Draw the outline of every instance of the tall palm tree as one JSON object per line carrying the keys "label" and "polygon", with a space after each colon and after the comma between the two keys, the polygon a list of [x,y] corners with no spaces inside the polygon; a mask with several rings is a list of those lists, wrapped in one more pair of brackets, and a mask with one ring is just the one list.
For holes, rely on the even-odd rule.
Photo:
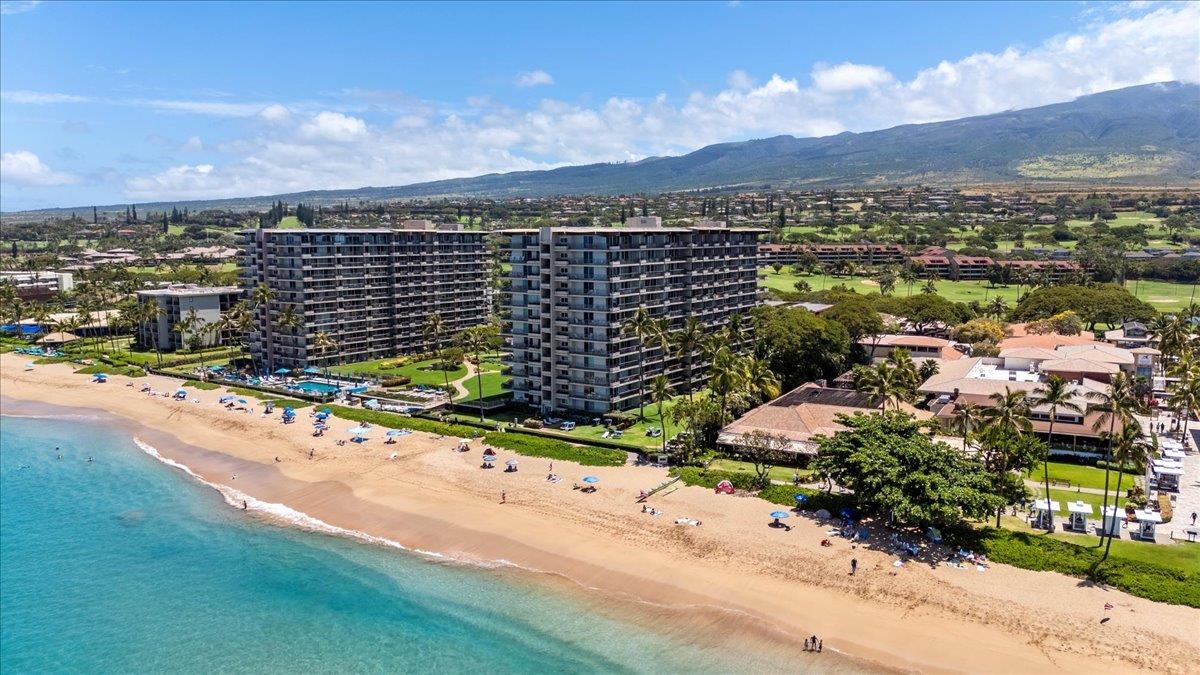
{"label": "tall palm tree", "polygon": [[481,354],[490,347],[490,341],[485,331],[487,326],[475,326],[462,331],[456,338],[461,348],[467,353],[471,354],[475,357],[480,421],[485,421],[482,382]]}
{"label": "tall palm tree", "polygon": [[1002,318],[1008,310],[1007,304],[1004,298],[996,295],[987,306],[987,311],[988,315],[998,319]]}
{"label": "tall palm tree", "polygon": [[[1157,445],[1157,437],[1146,438],[1143,434],[1140,424],[1128,424],[1117,433],[1115,438],[1107,438],[1113,447],[1112,458],[1119,468],[1114,500],[1114,508],[1120,498],[1122,481],[1125,467],[1129,466],[1137,473],[1144,473],[1147,465]],[[1101,562],[1107,559],[1110,550],[1113,536],[1109,536]]]}
{"label": "tall palm tree", "polygon": [[733,313],[728,318],[724,328],[725,337],[728,341],[730,349],[736,353],[740,350],[742,342],[745,337],[744,317],[739,313]]}
{"label": "tall palm tree", "polygon": [[678,354],[683,357],[685,365],[687,394],[689,401],[693,401],[693,361],[694,355],[705,335],[703,324],[694,317],[690,316],[685,319],[682,329],[672,334],[672,340]]}
{"label": "tall palm tree", "polygon": [[1168,404],[1175,413],[1177,417],[1182,416],[1183,420],[1182,432],[1185,440],[1188,432],[1188,427],[1192,411],[1200,407],[1200,379],[1193,371],[1188,377],[1181,379],[1177,386],[1172,392],[1168,400]]}
{"label": "tall palm tree", "polygon": [[[1046,448],[1046,455],[1043,460],[1045,495],[1048,506],[1050,502],[1050,481],[1048,471],[1049,454],[1051,445],[1053,441],[1053,429],[1059,409],[1078,413],[1082,413],[1082,407],[1074,401],[1073,392],[1068,382],[1058,375],[1050,375],[1043,386],[1035,389],[1032,405],[1049,407],[1050,416]],[[1049,526],[1049,531],[1053,531],[1053,512],[1047,508]]]}
{"label": "tall palm tree", "polygon": [[666,452],[667,430],[667,421],[663,413],[663,404],[670,399],[673,392],[667,376],[663,374],[658,374],[651,382],[650,388],[651,392],[651,400],[655,402],[657,406],[658,417],[662,426],[662,433],[661,437],[662,451],[665,456]]}
{"label": "tall palm tree", "polygon": [[906,266],[899,272],[899,280],[907,286],[908,290],[907,296],[911,296],[913,287],[920,279],[918,272],[910,266]]}
{"label": "tall palm tree", "polygon": [[[440,361],[443,353],[441,337],[446,328],[446,324],[438,312],[433,312],[428,315],[423,326],[423,335],[427,340],[432,339],[433,345]],[[445,366],[449,364],[441,363],[444,376],[444,382],[447,395],[452,398],[453,394],[449,385],[448,375],[449,371]]]}
{"label": "tall palm tree", "polygon": [[[1087,397],[1102,414],[1093,425],[1093,430],[1100,430],[1107,423],[1108,427],[1107,438],[1107,453],[1105,471],[1105,483],[1102,503],[1101,518],[1108,506],[1109,482],[1114,450],[1115,426],[1119,420],[1123,426],[1138,424],[1134,416],[1143,409],[1142,402],[1136,392],[1134,379],[1122,371],[1112,375],[1107,392],[1088,392]],[[1105,528],[1101,528],[1101,540],[1106,535]]]}
{"label": "tall palm tree", "polygon": [[[314,349],[323,361],[328,352],[337,348],[337,342],[325,332],[317,332],[314,337]],[[325,370],[326,378],[329,378],[329,369],[328,362],[325,362]]]}
{"label": "tall palm tree", "polygon": [[781,395],[781,381],[771,369],[767,360],[751,356],[745,359],[743,368],[746,375],[746,383],[750,396],[758,402],[771,400]]}
{"label": "tall palm tree", "polygon": [[271,328],[272,328],[270,315],[271,303],[275,296],[274,290],[265,283],[261,283],[251,292],[251,299],[254,309],[262,319],[263,333],[263,345],[266,351],[268,370],[274,372],[274,367]]}
{"label": "tall palm tree", "polygon": [[710,369],[710,387],[713,393],[720,397],[720,407],[722,414],[725,414],[729,395],[741,387],[745,379],[741,361],[727,348],[722,348],[714,355]]}
{"label": "tall palm tree", "polygon": [[886,362],[881,362],[872,366],[861,366],[855,370],[854,386],[857,391],[869,394],[873,404],[877,405],[881,404],[885,411],[890,403],[898,410],[901,402],[905,397],[906,387],[897,373],[895,367],[890,365]]}
{"label": "tall palm tree", "polygon": [[953,415],[951,419],[951,430],[961,434],[963,439],[963,448],[966,449],[968,444],[968,436],[981,426],[984,421],[983,410],[979,405],[969,402],[956,403]]}
{"label": "tall palm tree", "polygon": [[303,317],[292,305],[288,305],[280,312],[278,317],[275,321],[275,326],[282,331],[287,331],[291,337],[295,337],[294,330],[302,325],[303,321]]}
{"label": "tall palm tree", "polygon": [[1032,424],[1029,418],[1030,403],[1026,392],[1019,390],[1014,391],[1006,386],[1004,392],[993,392],[989,398],[994,403],[983,411],[984,422],[985,426],[1002,430],[1008,433],[1019,434],[1032,432]]}
{"label": "tall palm tree", "polygon": [[622,331],[633,336],[638,340],[639,378],[639,418],[644,420],[645,386],[645,350],[646,344],[658,329],[658,324],[643,305],[635,310],[633,316],[622,326]]}

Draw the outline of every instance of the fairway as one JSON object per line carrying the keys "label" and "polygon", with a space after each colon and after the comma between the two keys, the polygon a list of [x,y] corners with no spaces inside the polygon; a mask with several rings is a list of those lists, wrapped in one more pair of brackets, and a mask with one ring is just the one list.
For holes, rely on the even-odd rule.
{"label": "fairway", "polygon": [[[760,269],[758,283],[760,288],[795,293],[795,282],[805,280],[814,291],[824,290],[841,283],[860,293],[876,293],[879,289],[872,278],[824,275],[798,276],[790,273],[787,267],[779,274],[769,267]],[[1157,281],[1128,281],[1126,287],[1138,298],[1151,304],[1161,311],[1175,311],[1187,307],[1195,296],[1196,284],[1188,284]],[[958,302],[986,302],[996,297],[1002,297],[1011,307],[1017,303],[1018,289],[1016,285],[992,287],[985,281],[961,281],[939,280],[934,283],[940,296]],[[910,288],[898,282],[893,295],[901,297],[920,293],[925,281],[921,281]],[[1021,293],[1028,292],[1028,287],[1021,287]]]}

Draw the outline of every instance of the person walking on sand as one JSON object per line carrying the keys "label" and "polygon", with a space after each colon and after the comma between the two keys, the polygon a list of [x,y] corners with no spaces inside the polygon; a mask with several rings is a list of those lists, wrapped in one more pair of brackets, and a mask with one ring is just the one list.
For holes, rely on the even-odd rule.
{"label": "person walking on sand", "polygon": [[314,458],[315,450],[315,448],[310,448],[309,458],[310,460]]}
{"label": "person walking on sand", "polygon": [[1197,512],[1193,511],[1191,514],[1191,522],[1192,526],[1196,526],[1197,516],[1198,516]]}
{"label": "person walking on sand", "polygon": [[248,505],[246,500],[243,500],[243,510],[248,510]]}
{"label": "person walking on sand", "polygon": [[856,558],[851,560],[851,570],[850,574],[855,576],[858,566],[858,562]]}
{"label": "person walking on sand", "polygon": [[822,652],[823,650],[823,638],[822,640],[818,640],[817,647],[817,652]]}
{"label": "person walking on sand", "polygon": [[810,651],[810,638],[806,638],[804,644],[804,651]]}
{"label": "person walking on sand", "polygon": [[506,503],[506,491],[502,491],[501,496],[501,502],[502,504]]}

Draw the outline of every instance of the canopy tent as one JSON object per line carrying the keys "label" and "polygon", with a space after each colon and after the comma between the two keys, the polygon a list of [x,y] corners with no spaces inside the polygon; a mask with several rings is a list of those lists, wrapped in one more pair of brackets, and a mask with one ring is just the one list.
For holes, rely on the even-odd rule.
{"label": "canopy tent", "polygon": [[1152,542],[1156,541],[1155,532],[1157,524],[1162,522],[1161,515],[1157,512],[1146,510],[1137,510],[1134,514],[1139,526],[1138,533],[1139,539]]}
{"label": "canopy tent", "polygon": [[1101,528],[1103,533],[1114,536],[1120,536],[1121,523],[1124,518],[1124,511],[1119,509],[1114,505],[1109,505],[1102,508],[1102,523]]}
{"label": "canopy tent", "polygon": [[51,333],[46,335],[37,341],[40,344],[51,344],[60,345],[79,340],[79,336],[69,332],[62,331]]}
{"label": "canopy tent", "polygon": [[1032,508],[1035,514],[1033,527],[1043,529],[1048,528],[1053,513],[1058,511],[1060,507],[1059,502],[1051,500],[1048,502],[1045,498],[1033,501]]}
{"label": "canopy tent", "polygon": [[1078,500],[1067,504],[1067,509],[1069,514],[1068,529],[1078,532],[1086,532],[1087,528],[1088,518],[1092,515],[1093,507],[1089,504]]}

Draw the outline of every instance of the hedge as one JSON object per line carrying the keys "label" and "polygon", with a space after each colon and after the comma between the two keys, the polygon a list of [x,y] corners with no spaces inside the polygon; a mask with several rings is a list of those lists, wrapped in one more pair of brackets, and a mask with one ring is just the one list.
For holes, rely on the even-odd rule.
{"label": "hedge", "polygon": [[477,429],[465,425],[445,423],[428,419],[402,416],[397,414],[335,405],[327,406],[338,417],[352,421],[367,422],[390,428],[403,428],[430,433],[462,438],[474,437],[480,433]]}
{"label": "hedge", "polygon": [[1037,571],[1053,571],[1077,577],[1089,577],[1097,582],[1107,584],[1136,596],[1154,601],[1200,608],[1200,573],[1193,573],[1145,562],[1111,558],[1101,564],[1101,549],[1076,545],[1037,534],[990,528],[976,530],[962,530],[948,533],[947,540],[984,553],[994,562]]}
{"label": "hedge", "polygon": [[852,495],[834,493],[787,485],[771,485],[759,492],[759,497],[775,504],[790,506],[796,506],[795,494],[803,494],[808,498],[804,504],[804,509],[810,511],[824,509],[833,514],[837,514],[844,508],[854,506],[854,500]]}
{"label": "hedge", "polygon": [[490,445],[508,449],[524,455],[569,461],[588,466],[621,466],[627,463],[628,456],[625,452],[594,447],[573,445],[564,441],[555,439],[516,434],[508,432],[492,432],[484,435],[484,442]]}
{"label": "hedge", "polygon": [[181,386],[194,388],[200,390],[215,390],[221,388],[221,385],[211,382],[207,382],[196,380],[188,380]]}
{"label": "hedge", "polygon": [[145,373],[142,368],[130,366],[115,366],[108,364],[96,364],[75,370],[75,374],[83,374],[92,375],[102,373],[113,375],[120,375],[132,378],[140,377],[144,377]]}
{"label": "hedge", "polygon": [[724,480],[728,480],[736,489],[751,491],[756,488],[754,475],[743,472],[736,472],[717,470],[710,470],[699,467],[683,466],[672,469],[671,473],[680,477],[685,484],[710,488],[715,488],[717,484]]}

